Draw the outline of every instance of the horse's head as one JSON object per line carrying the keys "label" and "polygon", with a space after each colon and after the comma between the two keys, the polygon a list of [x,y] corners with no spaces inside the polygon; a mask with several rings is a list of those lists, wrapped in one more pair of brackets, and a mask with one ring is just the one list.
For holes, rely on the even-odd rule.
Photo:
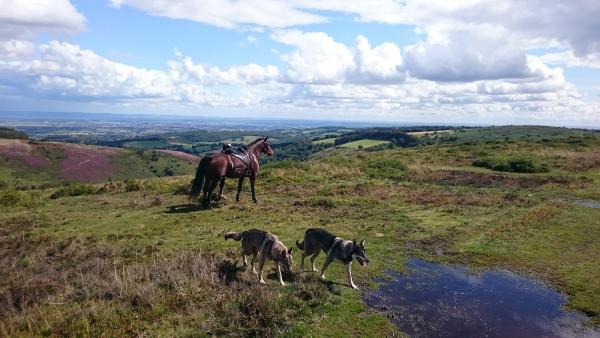
{"label": "horse's head", "polygon": [[260,151],[268,156],[272,156],[273,152],[273,151],[268,140],[268,136],[267,136],[263,138],[261,143],[261,147]]}

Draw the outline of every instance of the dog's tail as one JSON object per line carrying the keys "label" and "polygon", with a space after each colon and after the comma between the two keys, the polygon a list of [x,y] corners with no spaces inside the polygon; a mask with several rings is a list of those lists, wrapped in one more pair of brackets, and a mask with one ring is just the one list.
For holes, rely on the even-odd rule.
{"label": "dog's tail", "polygon": [[245,233],[246,232],[238,232],[240,233],[232,232],[228,232],[224,234],[224,239],[226,240],[231,238],[232,239],[236,241],[240,241],[243,237]]}
{"label": "dog's tail", "polygon": [[299,249],[304,251],[305,250],[304,241],[300,242],[297,240],[296,239],[296,244]]}

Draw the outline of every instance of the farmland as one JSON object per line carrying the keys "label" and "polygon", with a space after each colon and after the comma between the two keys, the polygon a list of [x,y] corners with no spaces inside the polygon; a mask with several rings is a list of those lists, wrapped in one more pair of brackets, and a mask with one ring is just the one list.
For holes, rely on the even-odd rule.
{"label": "farmland", "polygon": [[[251,272],[240,267],[239,243],[222,240],[222,232],[260,227],[275,233],[289,246],[309,227],[324,227],[344,238],[365,238],[371,264],[364,268],[355,266],[353,275],[363,291],[377,287],[372,278],[383,276],[386,269],[402,271],[406,259],[414,256],[434,262],[466,264],[475,268],[500,267],[543,280],[568,296],[568,306],[588,313],[596,325],[600,325],[600,271],[596,266],[600,251],[600,210],[573,202],[580,200],[600,200],[600,136],[589,131],[525,128],[489,132],[499,137],[488,137],[484,131],[479,141],[477,129],[455,133],[458,138],[442,143],[377,151],[351,151],[331,148],[327,155],[305,161],[273,161],[262,167],[257,188],[258,204],[252,204],[246,187],[241,203],[233,203],[234,182],[228,181],[226,193],[229,198],[207,211],[188,204],[186,193],[192,176],[167,177],[115,182],[105,189],[101,183],[75,193],[62,187],[26,191],[0,190],[0,274],[10,277],[0,282],[0,335],[162,335],[171,336],[194,335],[384,336],[399,332],[381,314],[365,306],[359,293],[347,287],[342,264],[332,264],[324,283],[311,274],[287,276],[288,286],[279,287],[271,262],[265,266],[267,286],[257,285]],[[473,165],[478,159],[491,158],[508,163],[528,153],[531,160],[545,165],[545,171],[525,173],[504,171]]]}
{"label": "farmland", "polygon": [[390,142],[388,141],[375,140],[365,139],[361,139],[361,140],[345,143],[341,145],[338,146],[344,148],[359,149],[366,149],[377,146],[390,144]]}

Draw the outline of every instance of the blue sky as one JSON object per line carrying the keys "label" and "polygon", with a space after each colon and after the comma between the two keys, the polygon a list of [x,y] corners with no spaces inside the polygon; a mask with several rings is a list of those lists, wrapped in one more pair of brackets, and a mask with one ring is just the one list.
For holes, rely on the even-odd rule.
{"label": "blue sky", "polygon": [[600,23],[600,4],[583,0],[557,4],[538,0],[515,1],[466,0],[448,3],[440,0],[407,0],[402,3],[392,0],[333,0],[326,2],[311,0],[256,0],[243,2],[230,0],[172,0],[37,0],[32,2],[0,3],[0,101],[5,111],[71,111],[129,113],[282,117],[327,119],[472,123],[527,123],[561,125],[600,125]]}

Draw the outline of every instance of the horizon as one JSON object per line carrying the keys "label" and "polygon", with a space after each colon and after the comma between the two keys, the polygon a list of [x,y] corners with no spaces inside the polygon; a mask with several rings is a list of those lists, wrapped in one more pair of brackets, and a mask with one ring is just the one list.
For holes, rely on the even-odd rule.
{"label": "horizon", "polygon": [[34,111],[169,116],[193,116],[199,118],[247,118],[254,116],[267,119],[358,122],[387,124],[402,123],[429,125],[537,125],[600,128],[600,38],[597,18],[600,14],[600,4],[581,0],[559,5],[535,0],[506,2],[477,0],[448,4],[437,0],[396,2],[391,0],[330,2],[258,0],[249,5],[225,0],[209,0],[200,5],[193,0],[179,0],[173,3],[131,0],[41,0],[35,3],[0,4],[0,23],[4,28],[0,33],[0,102],[4,110],[26,114]]}
{"label": "horizon", "polygon": [[[392,127],[427,126],[436,127],[443,126],[476,128],[514,126],[529,126],[552,127],[591,130],[600,130],[600,125],[584,125],[524,123],[520,124],[503,123],[491,123],[483,124],[452,122],[442,122],[394,121],[327,119],[309,119],[269,116],[260,117],[246,116],[239,117],[240,122],[247,121],[263,121],[311,124],[315,127],[328,126],[340,126],[338,127],[350,126],[360,128],[381,127],[394,128]],[[42,119],[71,121],[82,120],[96,120],[93,117],[103,117],[97,120],[106,120],[123,118],[129,120],[143,120],[148,121],[173,119],[179,121],[196,121],[205,120],[213,122],[224,120],[224,117],[220,116],[184,114],[137,113],[133,112],[121,113],[91,112],[23,112],[0,111],[0,124],[3,120],[12,119],[13,121],[28,120],[38,120]],[[64,114],[73,115],[67,118],[63,116]],[[307,126],[298,125],[297,128],[304,128]],[[226,119],[231,121],[230,116]],[[36,114],[46,116],[36,116]],[[286,128],[291,127],[288,124]]]}

